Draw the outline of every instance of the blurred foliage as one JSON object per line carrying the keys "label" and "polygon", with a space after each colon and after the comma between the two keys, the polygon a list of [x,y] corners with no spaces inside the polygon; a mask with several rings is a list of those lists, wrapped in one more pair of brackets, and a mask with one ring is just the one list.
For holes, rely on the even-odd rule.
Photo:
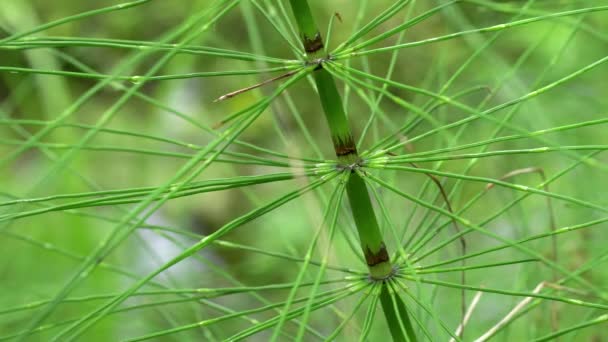
{"label": "blurred foliage", "polygon": [[[64,168],[54,169],[55,161],[82,138],[87,129],[61,126],[41,139],[49,148],[32,147],[0,167],[0,188],[5,200],[138,187],[156,187],[168,181],[188,159],[122,151],[127,148],[192,155],[192,149],[133,136],[100,132],[87,144],[91,147],[110,147],[114,150],[83,149]],[[608,14],[601,12],[585,14],[582,26],[572,33],[580,16],[541,21],[507,30],[449,87],[449,96],[478,85],[482,90],[460,100],[475,108],[490,91],[494,95],[484,109],[515,99],[580,69],[608,55]],[[8,308],[54,297],[79,265],[117,223],[61,211],[1,223],[0,307]],[[151,229],[139,229],[103,261],[142,277],[198,240],[198,234],[208,234],[242,214],[305,184],[296,181],[271,183],[168,200],[147,222],[193,233],[194,238]],[[26,73],[1,72],[0,85],[0,156],[9,156],[18,145],[45,126],[10,123],[6,119],[52,121],[99,80]],[[300,268],[293,261],[256,254],[243,249],[212,246],[154,279],[173,288],[233,286],[230,277],[250,286],[291,282]],[[229,92],[260,82],[279,74],[259,74],[146,82],[140,92],[209,127],[271,93],[275,84],[218,103],[213,100]],[[152,1],[145,5],[74,21],[32,35],[36,37],[108,38],[152,42],[211,2],[201,0],[186,2]],[[529,132],[607,117],[608,66],[602,65],[524,104],[508,122]],[[325,208],[316,196],[309,194],[226,235],[221,239],[279,253],[303,256]],[[405,49],[398,56],[392,80],[437,92],[445,82],[493,33],[486,33]],[[78,71],[71,58],[102,74],[108,74],[138,50],[83,46],[70,46],[50,49],[0,50],[0,66],[50,70]],[[140,335],[208,318],[215,309],[189,304],[171,304],[112,315],[86,333],[86,341],[107,341]],[[132,97],[104,128],[141,133],[204,147],[213,137],[167,110]],[[244,4],[238,6],[190,44],[254,52],[251,28],[259,29],[264,49],[256,54],[295,60],[284,40],[254,7],[255,26],[246,24]],[[510,22],[525,1],[495,1],[505,12],[470,3],[458,3],[405,32],[405,42]],[[5,0],[0,2],[0,38],[75,14],[120,3],[116,1],[79,1]],[[239,139],[296,157],[317,158],[283,98],[261,116]],[[550,185],[550,191],[608,208],[607,154],[598,153],[593,163],[574,168]],[[547,232],[549,215],[545,196],[531,196],[489,223],[488,229],[512,240]],[[516,169],[540,166],[549,177],[572,165],[574,159],[564,152],[511,154],[479,159],[468,174],[496,179]],[[323,28],[337,12],[330,48],[350,37],[359,14],[366,23],[394,1],[311,1],[311,5]],[[547,266],[511,266],[467,271],[467,283],[499,288],[531,291],[540,281],[554,279]],[[606,223],[558,238],[560,265],[572,271],[607,253]],[[334,158],[327,129],[312,87],[305,79],[288,90],[325,159]],[[161,75],[259,69],[267,67],[253,62],[179,53],[157,73]],[[456,128],[406,146],[408,152],[418,152],[487,140],[497,124],[477,119],[455,140]],[[483,296],[465,340],[478,336],[506,314],[522,298],[489,294]],[[91,274],[71,293],[75,296],[118,293],[133,283],[133,279],[102,267]],[[109,85],[86,102],[67,122],[93,126],[125,92]],[[551,304],[544,303],[541,310],[531,311],[527,319],[516,321],[498,340],[527,340],[550,332],[547,311]],[[546,136],[556,146],[608,145],[606,126],[598,124]],[[380,104],[387,117],[372,128],[360,149],[365,150],[413,115],[386,98]],[[496,187],[465,213],[468,219],[477,223],[519,196],[518,191]],[[555,199],[553,208],[559,228],[604,217],[600,211]],[[204,180],[278,172],[274,167],[216,162],[197,179]],[[243,318],[172,336],[173,340],[198,340],[234,334],[250,324]],[[606,1],[538,0],[522,18],[567,10],[608,5]],[[371,112],[357,91],[340,81],[355,132],[359,136]],[[390,65],[390,52],[349,60],[350,66],[384,77]],[[58,322],[82,317],[104,300],[61,305],[46,322]],[[1,337],[27,328],[32,309],[0,316]],[[332,264],[361,269],[361,264],[348,246],[347,237],[334,241]],[[560,303],[563,328],[605,312]],[[390,173],[392,183],[412,195],[429,179],[423,174]],[[381,189],[396,225],[403,227],[412,205]],[[487,185],[479,182],[460,183],[451,199],[453,208],[460,208]],[[326,308],[309,323],[327,335],[340,321],[340,315]],[[435,307],[457,308],[458,290],[422,290],[422,294],[436,296]],[[217,299],[217,304],[239,311],[259,304],[253,297],[236,295]],[[443,126],[469,116],[467,112],[444,105],[432,113]],[[78,211],[119,220],[132,205],[95,207]],[[489,150],[515,150],[545,146],[537,141],[526,139],[493,144]],[[577,332],[573,340],[608,340],[605,324]],[[608,276],[602,263],[582,275],[605,292]],[[130,69],[128,75],[142,75],[167,52],[158,50]],[[478,232],[466,236],[471,252],[494,246],[498,243]],[[487,263],[526,257],[511,248],[470,263]],[[429,99],[395,87],[387,88],[407,102],[422,106]],[[369,37],[388,31],[404,20],[404,10],[369,33]],[[525,246],[551,257],[551,239],[528,242]],[[441,165],[440,171],[460,173],[470,160],[453,160]],[[506,181],[535,187],[541,182],[535,173]],[[420,14],[446,1],[418,1],[412,15]],[[440,252],[436,261],[460,255],[455,242]],[[20,204],[18,209],[3,206],[1,215],[39,208],[36,204]],[[427,121],[408,133],[414,137],[433,128]],[[287,290],[260,294],[272,301],[285,298]],[[560,57],[537,86],[536,79],[559,53]],[[32,340],[49,340],[60,328],[36,335]],[[423,211],[415,214],[411,226],[425,225]],[[456,179],[441,178],[446,190],[454,189]],[[444,319],[455,327],[459,315],[449,312]],[[397,44],[396,35],[370,48]],[[433,187],[421,196],[430,202],[438,193]],[[505,86],[493,90],[494,82],[507,75]],[[349,313],[354,303],[347,301],[338,309]],[[353,228],[346,211],[340,225]],[[144,304],[146,299],[132,298],[125,305]],[[381,338],[381,324],[369,339]],[[456,273],[440,278],[458,282]],[[445,231],[433,246],[452,235]],[[251,152],[233,144],[232,152]],[[505,109],[494,116],[499,119],[507,117]],[[576,156],[585,156],[592,151],[575,151]],[[269,313],[262,313],[256,319],[274,317]],[[507,128],[502,135],[518,134]],[[327,279],[340,273],[328,271]],[[227,276],[209,270],[221,269]],[[270,337],[258,334],[259,341]],[[127,88],[133,83],[120,81]]]}

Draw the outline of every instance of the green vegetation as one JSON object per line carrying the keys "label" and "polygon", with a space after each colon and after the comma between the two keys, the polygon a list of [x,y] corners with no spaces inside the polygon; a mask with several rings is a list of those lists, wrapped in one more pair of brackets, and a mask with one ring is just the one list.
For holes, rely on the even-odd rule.
{"label": "green vegetation", "polygon": [[150,0],[88,2],[0,1],[0,247],[2,251],[0,311],[0,341],[198,341],[383,340],[406,341],[600,341],[608,338],[608,234],[608,173],[606,125],[608,121],[608,3],[603,0],[510,1],[463,0],[329,1],[299,0],[203,0],[177,4]]}

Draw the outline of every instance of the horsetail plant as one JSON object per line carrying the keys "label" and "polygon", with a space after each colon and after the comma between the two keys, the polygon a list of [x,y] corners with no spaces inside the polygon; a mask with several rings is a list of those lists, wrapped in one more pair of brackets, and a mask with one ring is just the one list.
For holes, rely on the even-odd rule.
{"label": "horsetail plant", "polygon": [[324,67],[324,62],[332,57],[325,55],[323,39],[310,10],[307,0],[290,0],[291,5],[298,25],[303,47],[306,53],[307,59],[306,63],[316,65],[313,75],[326,120],[330,129],[333,146],[339,164],[339,168],[350,174],[346,182],[346,188],[360,243],[370,274],[371,279],[382,282],[381,301],[393,338],[398,341],[406,340],[417,341],[406,309],[400,298],[391,294],[392,288],[389,287],[389,280],[394,274],[395,268],[390,259],[372,204],[368,190],[360,170],[361,160],[355,144],[354,138],[343,107],[341,98],[332,75]]}
{"label": "horsetail plant", "polygon": [[312,1],[306,0],[220,0],[173,3],[143,0],[103,5],[66,1],[49,6],[30,0],[0,2],[0,219],[1,277],[0,341],[242,341],[496,341],[608,340],[606,279],[608,207],[603,191],[607,183],[605,74],[608,60],[608,8],[604,0],[575,1],[403,0]]}

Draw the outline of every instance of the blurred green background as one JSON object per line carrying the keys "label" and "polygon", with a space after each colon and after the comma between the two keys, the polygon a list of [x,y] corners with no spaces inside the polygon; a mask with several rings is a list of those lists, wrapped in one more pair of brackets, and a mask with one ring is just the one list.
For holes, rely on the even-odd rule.
{"label": "blurred green background", "polygon": [[[213,136],[196,124],[210,127],[268,94],[276,84],[218,103],[212,101],[222,95],[278,75],[225,76],[146,82],[139,91],[167,107],[162,108],[136,97],[130,98],[99,133],[67,163],[58,168],[56,161],[84,136],[90,127],[58,126],[40,140],[44,143],[13,156],[18,147],[57,117],[99,81],[94,79],[1,71],[0,80],[0,187],[1,201],[75,193],[161,185],[169,180],[194,152],[186,145],[205,146]],[[557,20],[547,20],[506,30],[469,64],[446,92],[450,96],[477,86],[480,90],[459,99],[474,108],[491,92],[492,96],[482,109],[508,102],[583,68],[608,55],[608,14],[601,11]],[[86,257],[134,204],[52,212],[0,223],[0,308],[11,308],[54,297]],[[303,184],[289,181],[185,197],[168,201],[106,259],[107,264],[141,277],[229,221]],[[233,286],[232,278],[250,286],[293,281],[300,265],[284,258],[269,257],[238,248],[213,245],[154,279],[173,288]],[[144,5],[75,21],[20,38],[23,43],[30,37],[108,38],[152,42],[210,3],[206,0],[183,2],[152,1]],[[606,118],[608,111],[608,66],[601,65],[520,106],[508,123],[528,132]],[[221,239],[279,253],[303,256],[325,208],[318,196],[307,195],[230,233]],[[483,45],[490,42],[491,32],[401,50],[391,79],[435,92]],[[251,3],[243,1],[194,41],[191,45],[216,47],[295,60],[284,40]],[[118,340],[195,322],[219,314],[210,304],[181,303],[133,310],[108,316],[82,337],[88,341]],[[76,61],[105,75],[139,50],[74,45],[56,48],[19,49],[0,44],[0,66],[30,69],[79,71]],[[414,41],[511,21],[525,1],[496,1],[503,11],[468,3],[456,4],[408,30],[403,41]],[[285,98],[278,99],[239,139],[295,157],[316,158],[315,148],[309,145]],[[119,3],[114,1],[71,1],[0,0],[0,39],[61,18]],[[593,151],[575,151],[570,154],[561,152],[505,155],[478,159],[468,174],[497,179],[515,169],[541,167],[549,179]],[[608,208],[608,183],[605,153],[597,153],[592,161],[574,167],[550,184],[550,191]],[[394,2],[390,1],[309,1],[323,30],[337,11],[342,21],[335,20],[330,45],[332,49],[351,35],[359,17],[365,24]],[[550,214],[545,196],[531,196],[484,226],[501,236],[514,240],[548,231]],[[599,224],[558,238],[558,264],[573,272],[591,260],[600,260],[608,251],[607,224]],[[540,281],[553,279],[552,271],[540,263],[467,271],[468,284],[530,292]],[[329,136],[316,95],[307,81],[301,81],[288,92],[325,159],[334,158]],[[192,54],[178,54],[157,73],[163,75],[267,68],[259,63]],[[458,137],[457,128],[423,139],[397,152],[419,152],[487,140],[498,123],[477,119]],[[471,320],[469,341],[499,320],[522,298],[485,294]],[[65,123],[93,126],[124,93],[117,84],[104,87],[76,111]],[[134,280],[118,271],[100,267],[73,291],[72,296],[111,294],[125,290]],[[524,340],[551,332],[546,302],[496,340]],[[415,115],[385,98],[380,103],[386,117],[373,126],[360,148],[364,150]],[[548,134],[546,138],[555,145],[608,145],[605,124]],[[519,191],[497,187],[462,215],[476,224],[517,197]],[[565,227],[605,217],[604,213],[566,201],[552,200],[557,227]],[[202,180],[289,171],[266,166],[216,162],[197,179]],[[170,336],[166,340],[207,340],[237,332],[250,323],[240,319]],[[369,91],[349,88],[339,81],[356,136],[360,134],[371,111],[357,93]],[[604,1],[535,1],[521,18],[608,4]],[[419,194],[426,175],[388,172],[379,173],[407,192],[432,201],[439,192],[433,187]],[[434,305],[450,324],[457,324],[457,290],[423,289],[434,296]],[[466,182],[457,186],[454,179],[441,179],[447,190],[457,189],[450,202],[457,210],[487,186],[481,182]],[[5,313],[0,316],[0,338],[24,330],[37,309]],[[45,323],[58,323],[83,316],[102,302],[89,301],[62,304]],[[353,67],[384,77],[390,67],[390,52],[349,60]],[[363,270],[362,263],[347,245],[348,238],[338,237],[332,250],[332,264]],[[387,192],[381,191],[397,225],[402,228],[414,206]],[[563,328],[601,311],[559,304]],[[342,321],[340,315],[327,309],[314,316],[310,324],[325,334]],[[251,295],[221,297],[216,303],[236,311],[261,305]],[[431,114],[444,126],[471,115],[444,105]],[[513,150],[547,146],[531,138],[489,145],[489,150]],[[605,292],[608,279],[605,264],[600,263],[582,277]],[[0,207],[0,216],[39,208],[45,205],[65,203],[63,199],[50,199],[39,204],[22,204]],[[499,243],[477,232],[466,236],[470,251],[482,250]],[[607,340],[606,324],[580,331],[572,340]],[[128,75],[143,75],[165,52],[154,52],[129,69]],[[523,259],[527,256],[511,248],[470,263]],[[424,167],[458,173],[465,169],[470,160],[454,160],[443,164],[423,163]],[[430,99],[389,86],[390,92],[420,107]],[[425,262],[429,264],[460,255],[454,242]],[[551,240],[547,238],[524,244],[551,258]],[[111,129],[182,141],[184,146],[128,135],[112,133]],[[404,21],[405,9],[366,37],[384,32]],[[410,15],[422,13],[446,1],[417,1]],[[536,187],[541,181],[535,173],[506,180]],[[416,212],[409,229],[425,226],[429,221],[422,210]],[[61,326],[30,336],[28,340],[48,340]],[[287,291],[274,291],[259,294],[273,301],[286,297]],[[416,136],[434,128],[425,121],[407,135]],[[427,248],[446,240],[453,232],[449,226]],[[133,297],[124,306],[145,304],[149,298]],[[344,211],[341,226],[353,230],[348,211]],[[155,225],[177,229],[192,236],[153,229]],[[251,41],[259,29],[263,52]],[[373,47],[394,45],[398,38],[392,37]],[[347,313],[353,303],[346,301],[337,306]],[[244,147],[233,145],[228,150],[252,153]],[[458,273],[438,277],[458,282]],[[494,114],[497,119],[507,118],[507,109]],[[506,127],[500,135],[520,134]],[[374,337],[384,334],[380,323]],[[132,82],[120,81],[120,85],[131,87]],[[267,340],[262,333],[252,340]],[[261,1],[263,7],[277,2]],[[272,317],[268,312],[255,318]],[[326,278],[340,274],[332,270]]]}

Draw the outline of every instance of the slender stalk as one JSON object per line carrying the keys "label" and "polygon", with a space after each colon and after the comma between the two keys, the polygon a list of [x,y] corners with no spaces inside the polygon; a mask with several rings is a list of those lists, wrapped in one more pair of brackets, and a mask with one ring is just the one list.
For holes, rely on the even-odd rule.
{"label": "slender stalk", "polygon": [[377,279],[383,279],[388,277],[392,274],[393,270],[373,208],[368,190],[360,173],[356,172],[360,160],[355,143],[342,102],[341,98],[332,75],[323,68],[323,62],[328,58],[324,55],[323,41],[306,0],[290,0],[300,32],[302,43],[306,52],[309,63],[318,65],[313,74],[318,91],[321,104],[330,130],[335,152],[344,170],[351,173],[346,185],[347,193],[358,232],[361,246],[364,255],[372,278]]}
{"label": "slender stalk", "polygon": [[380,297],[380,300],[384,311],[389,329],[394,341],[408,341],[412,342],[417,341],[411,321],[404,303],[399,296],[394,293],[394,289],[390,284],[395,280],[383,281]]}
{"label": "slender stalk", "polygon": [[369,192],[364,179],[365,175],[358,170],[360,166],[360,159],[349,123],[334,78],[322,65],[331,58],[326,56],[322,37],[313,17],[307,0],[290,0],[293,12],[297,22],[308,63],[316,66],[313,76],[318,90],[320,100],[330,131],[335,153],[344,171],[350,173],[346,186],[347,194],[358,233],[361,247],[372,278],[377,281],[382,281],[383,293],[381,297],[382,307],[389,325],[400,322],[405,331],[401,329],[391,329],[391,333],[396,341],[417,341],[405,305],[399,296],[390,297],[388,293],[387,282],[393,274],[394,269],[384,242],[371,201]]}

